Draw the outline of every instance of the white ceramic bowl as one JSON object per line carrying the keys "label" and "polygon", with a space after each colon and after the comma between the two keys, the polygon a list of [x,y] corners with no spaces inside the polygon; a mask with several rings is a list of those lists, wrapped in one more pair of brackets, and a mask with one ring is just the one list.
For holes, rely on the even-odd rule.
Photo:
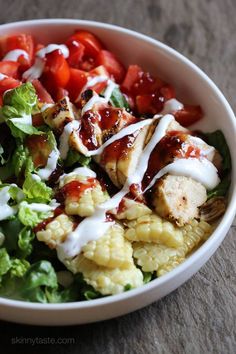
{"label": "white ceramic bowl", "polygon": [[[200,104],[205,112],[205,117],[196,127],[204,131],[212,131],[219,128],[223,131],[230,148],[233,164],[232,181],[236,181],[236,161],[235,157],[236,127],[235,115],[223,95],[215,85],[197,66],[180,54],[162,43],[151,38],[130,30],[103,23],[64,19],[36,20],[0,25],[1,35],[24,32],[33,34],[38,41],[45,43],[60,43],[77,28],[87,29],[97,34],[110,50],[115,52],[125,64],[139,64],[145,69],[159,75],[176,87],[179,99],[185,102]],[[215,231],[207,241],[192,255],[182,264],[169,273],[139,288],[117,295],[90,301],[56,304],[48,304],[30,303],[0,298],[0,318],[11,321],[31,324],[46,325],[63,325],[87,323],[107,319],[134,311],[147,305],[170,293],[186,281],[203,266],[216,250],[224,238],[232,222],[235,213],[236,197],[236,187],[232,182],[229,198],[228,207],[221,221]]]}

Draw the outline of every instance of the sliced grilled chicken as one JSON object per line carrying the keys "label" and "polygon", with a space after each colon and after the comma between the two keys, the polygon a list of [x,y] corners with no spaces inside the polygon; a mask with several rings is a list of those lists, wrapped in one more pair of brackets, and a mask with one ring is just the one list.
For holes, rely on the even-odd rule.
{"label": "sliced grilled chicken", "polygon": [[104,149],[103,153],[95,158],[96,162],[98,162],[102,168],[106,171],[113,183],[119,188],[123,186],[128,176],[131,176],[134,172],[144,147],[148,127],[145,127],[131,135],[125,137],[111,144]]}
{"label": "sliced grilled chicken", "polygon": [[207,195],[205,187],[201,183],[197,182],[192,179],[188,177],[180,176],[166,175],[158,181],[154,187],[153,204],[158,215],[175,222],[177,225],[181,226],[189,222],[190,220],[199,216],[199,212],[198,207],[202,205],[207,199]]}
{"label": "sliced grilled chicken", "polygon": [[54,105],[50,107],[49,107],[42,112],[43,118],[46,124],[47,124],[54,130],[61,132],[66,124],[70,122],[75,119],[75,108],[70,101],[68,97],[65,97],[60,100]]}

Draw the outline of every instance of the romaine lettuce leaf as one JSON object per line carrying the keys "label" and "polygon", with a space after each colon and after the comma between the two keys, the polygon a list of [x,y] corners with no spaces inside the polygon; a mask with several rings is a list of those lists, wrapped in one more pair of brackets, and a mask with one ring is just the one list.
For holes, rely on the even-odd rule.
{"label": "romaine lettuce leaf", "polygon": [[230,179],[227,177],[225,177],[215,188],[207,193],[208,200],[209,199],[213,197],[224,196],[227,194],[227,193],[230,186]]}
{"label": "romaine lettuce leaf", "polygon": [[42,202],[42,203],[50,201],[52,196],[52,189],[46,185],[43,181],[34,179],[34,176],[30,173],[28,173],[25,180],[23,184],[23,191],[28,199],[32,201],[38,202]]}
{"label": "romaine lettuce leaf", "polygon": [[18,235],[18,246],[19,250],[18,255],[19,255],[23,258],[24,258],[30,255],[33,249],[32,242],[34,240],[35,236],[34,232],[28,227],[26,226],[22,228]]}
{"label": "romaine lettuce leaf", "polygon": [[35,89],[31,83],[27,82],[27,83],[8,91],[4,94],[3,101],[3,106],[1,110],[1,114],[4,118],[11,131],[12,135],[16,138],[23,140],[26,135],[38,134],[42,133],[38,129],[32,126],[31,114],[34,108],[37,104],[37,97]]}
{"label": "romaine lettuce leaf", "polygon": [[4,248],[0,248],[0,281],[1,281],[2,276],[8,272],[11,267],[11,263],[10,258],[6,249]]}
{"label": "romaine lettuce leaf", "polygon": [[67,168],[72,166],[76,163],[77,163],[83,166],[88,166],[91,161],[91,157],[88,157],[84,156],[78,152],[74,150],[70,149],[68,152],[66,160],[64,162],[64,166]]}
{"label": "romaine lettuce leaf", "polygon": [[26,226],[30,226],[32,228],[38,224],[45,219],[53,215],[52,211],[41,212],[33,210],[32,209],[30,206],[30,204],[25,201],[24,201],[20,203],[19,208],[18,217],[22,224]]}
{"label": "romaine lettuce leaf", "polygon": [[222,167],[225,175],[227,173],[231,170],[231,158],[229,148],[227,144],[226,140],[222,132],[223,131],[218,130],[216,131],[211,133],[207,133],[203,135],[205,136],[208,144],[216,148],[222,157],[223,161],[222,162]]}

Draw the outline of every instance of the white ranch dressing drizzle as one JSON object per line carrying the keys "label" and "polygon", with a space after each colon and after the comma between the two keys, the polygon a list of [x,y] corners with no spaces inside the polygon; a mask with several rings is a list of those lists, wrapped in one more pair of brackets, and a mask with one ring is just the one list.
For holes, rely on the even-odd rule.
{"label": "white ranch dressing drizzle", "polygon": [[111,97],[112,93],[112,92],[118,85],[113,81],[109,79],[108,82],[108,84],[104,92],[104,97],[100,97],[97,93],[94,93],[94,94],[91,98],[84,106],[82,109],[81,113],[82,115],[87,111],[92,109],[95,104],[99,103],[104,104],[108,103]]}
{"label": "white ranch dressing drizzle", "polygon": [[36,57],[35,62],[28,70],[23,73],[22,77],[27,80],[30,81],[37,79],[42,75],[44,68],[45,64],[45,60],[44,59],[46,55],[56,50],[60,50],[63,56],[66,58],[69,56],[69,50],[66,45],[49,44],[48,46],[41,49],[36,53]]}
{"label": "white ranch dressing drizzle", "polygon": [[59,148],[60,154],[62,159],[66,159],[69,149],[69,138],[73,130],[78,130],[80,126],[80,124],[77,120],[73,120],[73,121],[66,124],[61,135],[59,139]]}
{"label": "white ranch dressing drizzle", "polygon": [[215,150],[215,148],[214,147],[209,145],[204,141],[201,138],[194,136],[189,135],[188,140],[189,143],[194,146],[200,149],[201,156],[205,156],[206,157],[210,160],[212,160],[214,156]]}
{"label": "white ranch dressing drizzle", "polygon": [[164,107],[163,109],[159,114],[163,115],[174,112],[180,110],[184,108],[184,106],[181,102],[174,98],[168,100],[164,103]]}
{"label": "white ranch dressing drizzle", "polygon": [[172,175],[190,177],[194,180],[204,185],[208,190],[215,188],[219,184],[220,180],[218,176],[217,169],[208,159],[204,158],[198,159],[194,158],[190,158],[186,159],[185,158],[181,159],[177,159],[172,163],[169,164],[160,170],[154,177],[150,183],[146,188],[144,192],[145,192],[153,186],[157,180],[163,176],[168,173]]}
{"label": "white ranch dressing drizzle", "polygon": [[0,221],[12,216],[16,214],[18,208],[10,206],[7,204],[10,199],[11,199],[11,194],[10,196],[9,189],[12,187],[10,186],[6,186],[0,189]]}
{"label": "white ranch dressing drizzle", "polygon": [[51,204],[37,203],[28,203],[24,201],[20,203],[20,206],[25,206],[29,208],[30,210],[38,212],[47,212],[55,210],[60,204],[54,199],[49,203]]}
{"label": "white ranch dressing drizzle", "polygon": [[4,74],[0,73],[0,81],[5,80],[3,79],[8,78],[8,76]]}
{"label": "white ranch dressing drizzle", "polygon": [[75,102],[78,102],[81,97],[82,92],[83,92],[91,87],[92,87],[98,83],[103,82],[108,80],[108,77],[103,75],[98,75],[100,76],[96,76],[89,79],[88,80],[87,82],[82,89],[81,92],[76,99]]}
{"label": "white ranch dressing drizzle", "polygon": [[148,162],[151,153],[156,145],[165,135],[170,122],[175,118],[171,115],[167,115],[162,118],[157,126],[153,135],[140,157],[138,166],[134,175],[127,179],[126,183],[120,191],[110,199],[97,207],[93,215],[84,219],[77,227],[74,231],[69,234],[65,242],[57,246],[57,250],[58,258],[63,262],[65,259],[73,257],[80,253],[82,247],[92,240],[96,240],[103,236],[106,232],[115,222],[106,222],[106,212],[117,207],[125,195],[129,192],[130,186],[134,183],[138,183],[142,181]]}
{"label": "white ranch dressing drizzle", "polygon": [[54,170],[56,169],[58,160],[60,156],[60,153],[58,149],[56,148],[54,148],[49,155],[46,166],[43,168],[38,170],[37,172],[39,176],[42,180],[48,180],[48,179]]}
{"label": "white ranch dressing drizzle", "polygon": [[105,148],[117,140],[118,140],[128,135],[130,135],[146,126],[151,124],[153,121],[153,119],[148,119],[132,124],[124,128],[114,135],[103,144],[98,149],[89,151],[84,155],[88,157],[92,156],[99,155],[103,152]]}
{"label": "white ranch dressing drizzle", "polygon": [[29,57],[28,53],[24,50],[20,49],[10,50],[3,58],[2,61],[12,61],[16,62],[20,56],[22,56],[27,60],[29,60]]}
{"label": "white ranch dressing drizzle", "polygon": [[77,175],[83,176],[86,177],[96,178],[96,173],[92,170],[87,167],[78,167],[80,168],[76,168],[71,172],[67,174],[63,174],[63,175],[59,177],[59,187],[62,188],[60,187],[65,184],[64,183],[65,178],[70,177]]}

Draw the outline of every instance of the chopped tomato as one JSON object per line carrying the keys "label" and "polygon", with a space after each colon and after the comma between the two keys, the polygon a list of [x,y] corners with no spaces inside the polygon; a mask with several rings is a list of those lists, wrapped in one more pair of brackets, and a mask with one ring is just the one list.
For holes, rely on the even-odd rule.
{"label": "chopped tomato", "polygon": [[109,74],[106,68],[102,65],[96,67],[88,73],[90,74],[88,75],[95,76],[104,76],[109,77]]}
{"label": "chopped tomato", "polygon": [[56,91],[55,96],[55,100],[58,101],[65,97],[65,96],[69,96],[69,94],[68,90],[67,90],[63,88],[59,87]]}
{"label": "chopped tomato", "polygon": [[18,70],[20,64],[18,62],[10,61],[4,61],[0,62],[0,73],[6,75],[15,79],[19,79]]}
{"label": "chopped tomato", "polygon": [[188,105],[184,105],[184,108],[181,110],[176,111],[174,114],[175,119],[183,126],[186,127],[196,122],[202,118],[203,117],[203,113],[201,108],[200,106]]}
{"label": "chopped tomato", "polygon": [[46,165],[51,149],[50,145],[45,134],[41,135],[32,135],[27,137],[26,140],[26,145],[32,158],[35,168],[41,167]]}
{"label": "chopped tomato", "polygon": [[20,85],[21,83],[20,81],[13,78],[8,77],[6,78],[5,78],[1,80],[0,81],[0,94],[2,94],[7,90],[12,89]]}
{"label": "chopped tomato", "polygon": [[68,64],[66,60],[59,50],[56,50],[46,55],[46,62],[43,76],[42,77],[42,81],[45,86],[49,92],[53,95],[55,94],[56,87],[60,87],[64,88],[67,84],[69,80],[70,76],[70,69]]}
{"label": "chopped tomato", "polygon": [[81,70],[71,68],[70,71],[70,79],[66,88],[68,90],[70,99],[74,102],[78,97],[81,92],[82,89],[87,82],[87,73]]}
{"label": "chopped tomato", "polygon": [[88,72],[95,68],[96,64],[94,58],[90,57],[84,57],[79,66],[80,69],[85,71]]}
{"label": "chopped tomato", "polygon": [[122,84],[122,89],[124,89],[126,91],[131,91],[132,88],[135,83],[141,78],[143,71],[138,65],[130,65],[126,73],[124,80]]}
{"label": "chopped tomato", "polygon": [[87,31],[83,30],[77,30],[74,35],[70,37],[70,40],[75,41],[82,44],[84,47],[84,54],[89,57],[95,58],[103,48],[103,46],[99,39],[93,34]]}
{"label": "chopped tomato", "polygon": [[76,40],[72,39],[74,38],[69,38],[69,39],[66,43],[67,46],[69,50],[69,56],[67,59],[68,62],[70,66],[75,68],[79,68],[81,61],[84,55],[85,50],[85,46],[81,43]]}
{"label": "chopped tomato", "polygon": [[153,114],[151,115],[158,113],[163,109],[164,105],[164,99],[162,95],[156,94],[155,93],[153,94],[141,95],[136,97],[136,101],[137,109],[139,114]]}
{"label": "chopped tomato", "polygon": [[176,96],[174,88],[170,85],[164,85],[164,86],[160,88],[159,93],[160,91],[161,96],[163,96],[165,100],[166,101],[170,99],[175,98]]}
{"label": "chopped tomato", "polygon": [[34,54],[34,41],[32,36],[27,34],[19,34],[17,35],[13,35],[2,37],[0,39],[0,57],[3,58],[9,51],[17,49],[21,49],[26,51],[27,52],[29,56],[29,60],[26,59],[22,56],[21,55],[18,61],[23,65],[25,65],[29,66],[32,62]]}
{"label": "chopped tomato", "polygon": [[97,65],[103,65],[107,70],[109,74],[113,76],[116,82],[121,83],[124,78],[125,74],[125,69],[124,67],[114,54],[106,50],[101,50],[98,55],[96,61]]}
{"label": "chopped tomato", "polygon": [[45,47],[43,44],[39,43],[37,45],[36,43],[35,49],[35,53],[37,53],[37,52]]}
{"label": "chopped tomato", "polygon": [[39,101],[43,103],[54,103],[54,102],[51,96],[43,86],[41,82],[39,80],[35,79],[32,82],[33,85],[36,91]]}

